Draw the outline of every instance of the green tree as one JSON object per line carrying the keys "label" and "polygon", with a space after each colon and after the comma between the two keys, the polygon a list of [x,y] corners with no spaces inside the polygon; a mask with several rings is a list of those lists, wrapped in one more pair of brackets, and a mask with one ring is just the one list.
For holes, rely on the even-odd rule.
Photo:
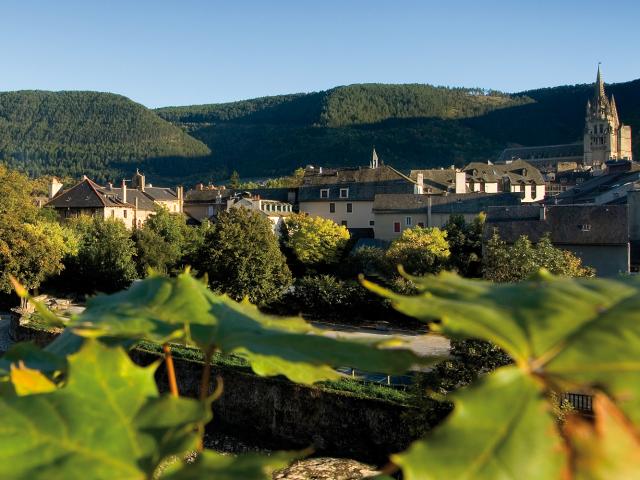
{"label": "green tree", "polygon": [[112,292],[128,287],[137,276],[134,258],[136,251],[131,235],[122,222],[115,219],[109,219],[105,220],[99,217],[90,217],[82,216],[72,220],[70,224],[79,236],[79,242],[78,255],[66,257],[65,262],[66,269],[60,283],[81,293]]}
{"label": "green tree", "polygon": [[65,255],[74,253],[77,247],[75,238],[69,230],[54,222],[48,221],[46,213],[36,208],[31,199],[31,193],[37,186],[23,174],[0,165],[0,292],[10,292],[12,288],[9,279],[10,275],[14,277],[28,288],[35,289],[48,277],[58,274],[63,268],[62,259]]}
{"label": "green tree", "polygon": [[228,183],[228,187],[231,189],[236,189],[240,188],[241,183],[240,182],[240,178],[238,173],[235,169],[231,175]]}
{"label": "green tree", "polygon": [[444,268],[450,256],[449,244],[447,240],[447,232],[435,227],[426,228],[416,227],[404,230],[401,236],[393,241],[386,253],[387,259],[393,266],[402,265],[409,274],[419,275],[438,272]]}
{"label": "green tree", "polygon": [[524,280],[543,267],[557,275],[572,277],[587,277],[594,276],[595,272],[593,268],[583,266],[581,260],[570,252],[554,247],[549,237],[545,235],[535,246],[526,236],[522,236],[511,246],[507,245],[500,237],[496,231],[487,243],[483,263],[483,278],[497,282],[511,282]]}
{"label": "green tree", "polygon": [[447,223],[443,228],[447,231],[447,241],[449,242],[451,255],[449,261],[450,266],[462,275],[466,277],[482,277],[482,237],[484,224],[486,215],[482,212],[474,219],[472,223],[467,223],[462,215],[452,215]]}
{"label": "green tree", "polygon": [[243,208],[235,208],[219,214],[216,223],[206,231],[201,249],[197,254],[197,262],[194,266],[201,273],[207,273],[211,288],[225,293],[237,300],[247,297],[254,303],[263,304],[276,298],[291,284],[292,277],[284,256],[280,250],[276,236],[273,234],[271,222],[260,213]]}
{"label": "green tree", "polygon": [[134,231],[133,236],[137,251],[136,262],[139,274],[144,277],[150,268],[160,272],[169,273],[178,269],[182,268],[184,259],[192,255],[195,241],[196,230],[188,226],[184,216],[171,213],[164,208],[158,207],[155,214],[149,217],[142,228]]}
{"label": "green tree", "polygon": [[294,214],[286,218],[283,239],[285,246],[290,249],[298,260],[305,265],[316,265],[320,264],[327,265],[335,264],[340,261],[350,237],[348,230],[345,226],[338,225],[330,219],[302,214]]}

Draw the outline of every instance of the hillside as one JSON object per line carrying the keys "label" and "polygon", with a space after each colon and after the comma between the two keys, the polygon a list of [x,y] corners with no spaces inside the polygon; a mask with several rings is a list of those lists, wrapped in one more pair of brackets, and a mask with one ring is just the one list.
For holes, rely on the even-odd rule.
{"label": "hillside", "polygon": [[47,173],[64,176],[90,175],[100,181],[117,178],[142,164],[161,175],[170,175],[175,166],[187,164],[195,157],[209,155],[210,151],[204,144],[186,134],[183,130],[160,118],[152,111],[122,96],[108,93],[80,92],[19,91],[0,93],[0,160],[36,175]]}
{"label": "hillside", "polygon": [[[283,174],[305,164],[319,164],[327,166],[362,165],[367,163],[374,145],[383,160],[401,169],[445,166],[495,158],[505,146],[564,143],[581,140],[585,105],[593,90],[592,85],[563,86],[522,92],[510,95],[492,91],[435,87],[427,85],[392,85],[364,84],[336,88],[323,92],[268,97],[231,103],[157,109],[160,116],[186,128],[191,135],[207,144],[214,153],[209,164],[210,179],[226,178],[234,168],[243,176],[266,176]],[[640,129],[640,80],[607,86],[607,92],[615,94],[621,121]],[[634,153],[640,155],[639,135],[634,135]]]}
{"label": "hillside", "polygon": [[[0,93],[0,159],[35,175],[47,173],[66,176],[90,175],[100,181],[119,178],[140,166],[154,182],[193,184],[200,181],[225,181],[235,169],[244,177],[280,176],[307,164],[330,166],[367,165],[374,145],[382,160],[401,169],[437,167],[495,158],[505,146],[552,144],[581,140],[585,105],[593,90],[592,85],[563,86],[510,94],[484,90],[411,85],[362,84],[340,87],[321,92],[275,96],[221,104],[161,108],[154,111],[118,95],[92,92],[49,92],[31,91]],[[615,95],[621,120],[633,128],[634,154],[640,156],[640,80],[606,86],[607,92]]]}

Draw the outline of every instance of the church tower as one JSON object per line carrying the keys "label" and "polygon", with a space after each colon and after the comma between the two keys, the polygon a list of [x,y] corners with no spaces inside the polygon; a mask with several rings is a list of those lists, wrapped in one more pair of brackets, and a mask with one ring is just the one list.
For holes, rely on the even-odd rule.
{"label": "church tower", "polygon": [[599,66],[592,99],[587,102],[584,135],[584,151],[583,162],[585,166],[599,167],[610,160],[632,159],[631,144],[631,127],[620,124],[614,97],[607,98]]}

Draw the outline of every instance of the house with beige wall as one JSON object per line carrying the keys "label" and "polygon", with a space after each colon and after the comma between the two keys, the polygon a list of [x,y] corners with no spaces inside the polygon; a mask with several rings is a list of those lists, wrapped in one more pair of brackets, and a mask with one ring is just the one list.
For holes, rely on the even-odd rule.
{"label": "house with beige wall", "polygon": [[378,165],[374,163],[369,167],[365,167],[338,169],[328,169],[307,167],[303,181],[303,185],[298,189],[299,211],[314,216],[318,216],[332,220],[337,224],[346,226],[353,234],[372,237],[375,223],[373,210],[375,195],[386,193],[416,193],[422,190],[416,181],[387,165]]}
{"label": "house with beige wall", "polygon": [[286,217],[290,215],[294,212],[294,208],[292,204],[275,200],[263,199],[258,196],[254,196],[250,195],[237,195],[228,199],[226,209],[229,210],[235,208],[244,208],[258,212],[266,217],[272,223],[272,230],[275,235],[279,237],[281,233],[281,229]]}
{"label": "house with beige wall", "polygon": [[53,208],[61,220],[82,215],[116,219],[122,221],[128,229],[141,227],[149,217],[155,213],[156,208],[160,206],[173,213],[179,214],[183,212],[182,187],[178,187],[177,191],[164,187],[154,187],[145,183],[145,178],[139,171],[130,181],[131,187],[127,187],[128,180],[123,180],[121,185],[118,189],[110,183],[105,187],[97,184],[85,176],[79,183],[66,190],[62,190],[62,185],[57,179],[53,178],[49,190],[50,199],[42,207]]}
{"label": "house with beige wall", "polygon": [[452,168],[444,169],[412,170],[409,176],[418,183],[422,183],[424,193],[434,195],[474,193],[480,193],[493,194],[510,192],[520,194],[522,203],[537,202],[543,200],[545,196],[545,181],[539,170],[521,159],[506,164],[498,165],[490,163],[473,162],[461,169]]}

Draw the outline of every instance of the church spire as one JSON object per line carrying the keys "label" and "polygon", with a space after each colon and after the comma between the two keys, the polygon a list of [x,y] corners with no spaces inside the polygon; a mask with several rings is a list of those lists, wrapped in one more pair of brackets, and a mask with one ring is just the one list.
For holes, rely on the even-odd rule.
{"label": "church spire", "polygon": [[604,83],[602,79],[600,68],[600,63],[598,63],[597,76],[596,82],[595,85],[595,98],[599,100],[606,100],[606,98],[604,88]]}
{"label": "church spire", "polygon": [[616,121],[618,121],[618,117],[617,108],[615,101],[614,95],[612,94],[610,99],[611,111],[612,116],[614,117]]}

